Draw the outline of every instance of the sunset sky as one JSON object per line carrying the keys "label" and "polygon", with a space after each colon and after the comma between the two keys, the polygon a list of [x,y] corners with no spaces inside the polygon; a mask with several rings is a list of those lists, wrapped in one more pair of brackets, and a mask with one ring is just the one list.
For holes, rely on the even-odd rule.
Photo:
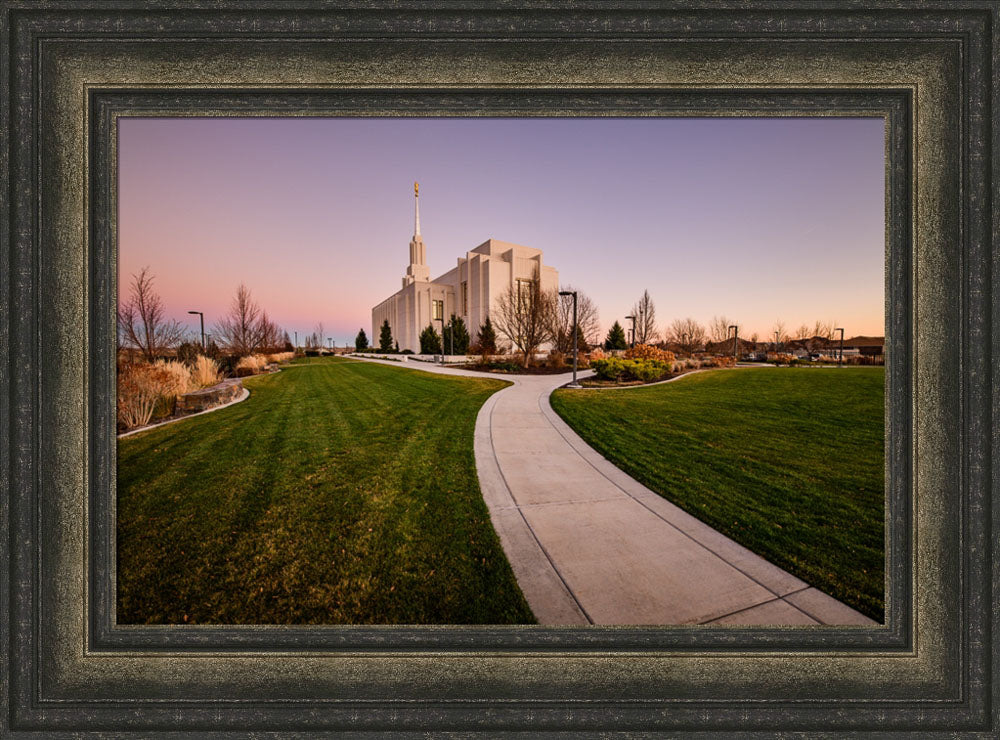
{"label": "sunset sky", "polygon": [[321,320],[337,344],[351,343],[360,327],[370,333],[371,307],[399,289],[413,229],[413,181],[420,181],[421,227],[432,277],[452,268],[459,256],[491,237],[542,249],[545,262],[559,269],[560,282],[586,292],[598,306],[604,331],[649,289],[661,330],[674,319],[690,316],[705,324],[720,314],[740,325],[740,336],[768,337],[779,318],[789,331],[821,319],[845,327],[846,336],[884,334],[884,132],[882,119],[812,118],[761,119],[607,118],[464,119],[206,118],[158,119],[123,118],[119,120],[120,172],[119,192],[120,284],[124,291],[135,271],[148,264],[170,315],[197,331],[197,318],[186,311],[204,310],[207,333],[227,308],[239,283],[245,282],[276,323],[301,340]]}

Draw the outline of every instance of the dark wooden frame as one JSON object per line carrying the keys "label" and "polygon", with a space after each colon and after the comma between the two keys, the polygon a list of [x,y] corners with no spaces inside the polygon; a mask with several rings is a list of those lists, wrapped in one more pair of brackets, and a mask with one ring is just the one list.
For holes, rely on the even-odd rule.
{"label": "dark wooden frame", "polygon": [[[3,179],[0,266],[4,368],[0,387],[0,533],[7,587],[0,589],[0,734],[212,735],[275,731],[292,737],[319,731],[694,732],[715,734],[864,734],[988,737],[997,731],[998,602],[994,543],[1000,531],[993,467],[997,309],[993,291],[996,232],[996,3],[975,1],[914,3],[769,0],[738,2],[395,3],[372,0],[349,3],[86,0],[41,3],[0,0]],[[119,115],[253,114],[295,115],[881,115],[887,120],[887,426],[888,623],[876,628],[615,628],[125,627],[113,623],[114,424],[112,415],[115,272],[115,122]]]}

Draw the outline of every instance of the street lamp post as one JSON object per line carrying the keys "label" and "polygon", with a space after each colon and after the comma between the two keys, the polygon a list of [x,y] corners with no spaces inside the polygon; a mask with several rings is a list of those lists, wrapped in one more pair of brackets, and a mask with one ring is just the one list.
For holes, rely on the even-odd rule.
{"label": "street lamp post", "polygon": [[297,336],[297,331],[294,331],[295,341],[295,349],[296,351],[298,347]]}
{"label": "street lamp post", "polygon": [[734,342],[733,346],[734,366],[738,361],[738,325],[729,325],[727,329],[727,334],[729,330],[733,330],[733,338]]}
{"label": "street lamp post", "polygon": [[444,330],[443,311],[442,316],[438,318],[441,325],[440,347],[441,353],[441,363],[442,367],[445,363],[444,358],[443,344],[444,342],[443,338]]}
{"label": "street lamp post", "polygon": [[577,291],[559,291],[560,296],[573,296],[573,379],[568,387],[573,388],[577,388],[581,387],[577,380],[578,356],[577,298]]}
{"label": "street lamp post", "polygon": [[204,319],[203,312],[190,310],[192,311],[188,311],[189,314],[196,314],[200,316],[200,321],[201,343],[203,351],[206,349],[205,337],[204,326]]}
{"label": "street lamp post", "polygon": [[780,332],[776,331],[774,332],[775,336],[775,352],[779,351],[778,350],[779,338],[779,333]]}
{"label": "street lamp post", "polygon": [[844,333],[844,328],[835,328],[834,331],[840,331],[840,342],[838,362],[838,366],[842,366],[843,355]]}
{"label": "street lamp post", "polygon": [[631,341],[631,345],[634,349],[635,341],[635,337],[636,315],[629,315],[624,318],[632,321]]}

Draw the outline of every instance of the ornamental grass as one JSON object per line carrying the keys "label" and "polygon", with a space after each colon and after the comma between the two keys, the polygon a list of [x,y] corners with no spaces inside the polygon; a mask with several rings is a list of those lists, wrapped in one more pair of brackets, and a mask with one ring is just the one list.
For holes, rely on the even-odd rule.
{"label": "ornamental grass", "polygon": [[213,359],[200,354],[195,360],[191,372],[191,379],[193,384],[200,388],[208,387],[217,384],[221,379],[219,364]]}

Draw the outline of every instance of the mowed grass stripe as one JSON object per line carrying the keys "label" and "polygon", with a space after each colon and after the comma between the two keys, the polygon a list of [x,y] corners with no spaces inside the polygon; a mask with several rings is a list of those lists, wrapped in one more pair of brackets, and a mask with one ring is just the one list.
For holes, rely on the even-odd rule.
{"label": "mowed grass stripe", "polygon": [[246,380],[252,396],[243,403],[118,441],[118,620],[123,623],[335,624],[408,623],[530,623],[534,621],[499,544],[478,487],[472,446],[475,418],[484,400],[506,384],[497,380],[442,377],[399,368],[339,359],[316,359],[294,364],[275,374]]}
{"label": "mowed grass stripe", "polygon": [[645,485],[756,553],[877,620],[884,616],[884,368],[761,368],[702,372],[664,385],[615,391],[556,391],[551,406],[596,450]]}

